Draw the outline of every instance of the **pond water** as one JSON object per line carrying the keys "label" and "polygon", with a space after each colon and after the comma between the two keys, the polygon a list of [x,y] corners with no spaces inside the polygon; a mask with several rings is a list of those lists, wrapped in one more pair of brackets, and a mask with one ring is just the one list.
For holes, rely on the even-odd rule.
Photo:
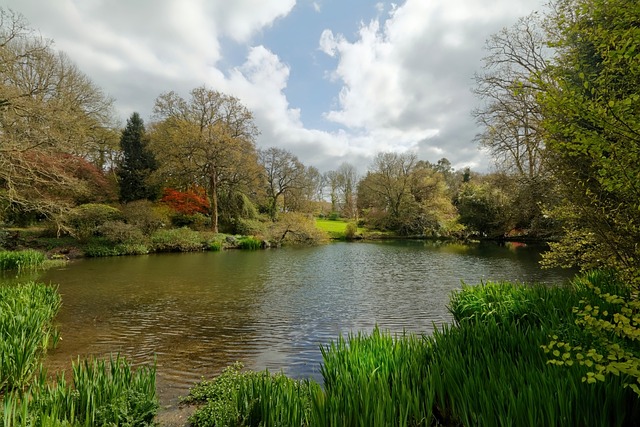
{"label": "pond water", "polygon": [[493,244],[460,245],[417,241],[394,241],[370,243],[336,243],[317,247],[254,251],[226,251],[214,253],[170,254],[77,260],[62,268],[47,271],[37,280],[58,285],[63,304],[58,320],[62,339],[57,348],[46,355],[49,370],[68,369],[71,360],[90,355],[102,356],[119,352],[136,364],[157,362],[159,396],[163,405],[173,406],[201,377],[210,378],[235,361],[242,361],[247,368],[280,371],[297,378],[310,377],[320,380],[319,369],[321,358],[319,348],[342,334],[359,331],[370,332],[375,325],[393,332],[429,333],[435,326],[451,320],[446,306],[450,292],[461,287],[462,282],[473,284],[489,280],[559,283],[571,276],[570,272],[538,268],[539,248],[515,244],[501,246]]}

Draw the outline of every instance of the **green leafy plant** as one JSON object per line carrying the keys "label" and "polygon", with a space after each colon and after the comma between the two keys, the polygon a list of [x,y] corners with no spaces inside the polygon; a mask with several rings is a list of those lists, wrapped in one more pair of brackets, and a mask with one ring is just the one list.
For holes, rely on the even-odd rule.
{"label": "green leafy plant", "polygon": [[[589,368],[581,380],[590,384],[605,381],[607,375],[622,376],[626,379],[624,384],[640,396],[640,302],[631,297],[629,288],[619,281],[612,272],[594,271],[576,278],[576,283],[588,292],[588,296],[580,300],[573,309],[575,316],[575,324],[596,338],[592,346],[579,342],[568,342],[554,334],[551,341],[541,347],[550,357],[548,363],[559,366],[568,366],[578,365]],[[598,336],[607,338],[598,340]]]}
{"label": "green leafy plant", "polygon": [[220,375],[211,381],[206,380],[198,383],[182,401],[188,403],[200,405],[189,420],[194,427],[234,426],[281,425],[299,426],[310,425],[311,403],[311,395],[322,391],[317,383],[305,380],[299,381],[291,379],[282,374],[271,374],[267,371],[258,372],[244,371],[241,363],[238,362],[224,369]]}
{"label": "green leafy plant", "polygon": [[358,228],[356,223],[354,222],[348,222],[345,228],[344,234],[345,232],[345,238],[348,240],[353,240],[356,236],[357,230]]}
{"label": "green leafy plant", "polygon": [[321,369],[324,382],[324,393],[314,393],[312,425],[390,425],[407,426],[420,425],[429,426],[432,420],[432,409],[434,396],[430,381],[428,361],[431,348],[423,338],[410,335],[405,335],[394,338],[388,333],[382,332],[376,328],[370,335],[361,334],[351,335],[346,339],[341,337],[327,347],[322,348],[323,362]]}

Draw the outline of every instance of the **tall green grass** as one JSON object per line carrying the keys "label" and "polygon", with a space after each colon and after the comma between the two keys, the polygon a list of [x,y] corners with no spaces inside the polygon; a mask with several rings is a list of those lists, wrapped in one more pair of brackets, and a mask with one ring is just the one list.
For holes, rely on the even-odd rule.
{"label": "tall green grass", "polygon": [[317,383],[307,380],[294,380],[281,373],[273,374],[266,371],[247,376],[247,380],[240,384],[235,402],[241,425],[256,426],[260,425],[271,426],[306,426],[310,425],[312,401],[312,396],[321,392],[321,388]]}
{"label": "tall green grass", "polygon": [[459,422],[464,425],[513,426],[559,425],[566,426],[614,426],[633,425],[640,415],[640,404],[631,391],[623,388],[624,378],[615,378],[608,382],[592,386],[583,382],[584,370],[577,367],[563,369],[547,364],[547,358],[540,346],[548,341],[548,331],[543,328],[529,327],[524,328],[512,323],[499,323],[494,319],[489,318],[482,321],[466,322],[458,326],[449,326],[435,332],[430,339],[434,350],[433,358],[430,362],[431,380],[436,396],[436,411],[443,420]]}
{"label": "tall green grass", "polygon": [[390,425],[399,426],[430,426],[432,419],[431,409],[434,397],[429,378],[429,369],[428,360],[432,349],[423,338],[412,335],[404,335],[395,339],[389,334],[381,332],[377,328],[369,335],[352,335],[346,340],[341,337],[327,347],[322,348],[323,364],[321,371],[324,381],[325,393],[315,395],[313,410],[313,425],[338,426],[342,425],[357,426]]}
{"label": "tall green grass", "polygon": [[519,285],[506,282],[499,283],[489,282],[474,286],[463,285],[462,289],[451,294],[448,308],[456,322],[493,319],[499,323],[515,323],[522,326],[558,325],[561,321],[573,316],[572,310],[586,294],[573,286],[552,287],[543,285]]}
{"label": "tall green grass", "polygon": [[263,246],[263,241],[254,237],[248,236],[249,237],[244,237],[239,240],[238,245],[240,249],[254,250],[261,249]]}
{"label": "tall green grass", "polygon": [[72,383],[68,384],[64,376],[59,376],[54,384],[50,384],[43,372],[26,391],[15,391],[4,398],[4,421],[6,426],[57,425],[90,426],[140,426],[151,425],[158,408],[155,383],[155,367],[141,367],[134,371],[124,359],[118,356],[108,361],[93,359],[75,362],[72,368]]}
{"label": "tall green grass", "polygon": [[196,403],[202,405],[188,420],[195,427],[234,426],[283,426],[308,425],[311,412],[311,395],[321,392],[320,385],[311,381],[299,381],[291,379],[282,374],[271,374],[267,371],[260,372],[242,371],[242,364],[238,363],[228,367],[212,381],[203,381],[194,387],[187,398],[183,399],[183,403]]}
{"label": "tall green grass", "polygon": [[53,326],[53,319],[61,307],[61,300],[60,296],[55,288],[42,284],[31,282],[26,284],[15,286],[0,286],[0,393],[24,387],[36,372],[40,361],[49,346],[57,341],[58,333]]}
{"label": "tall green grass", "polygon": [[135,426],[150,425],[157,410],[157,401],[155,395],[155,367],[143,367],[134,372],[126,361],[119,357],[110,359],[109,363],[99,360],[83,361],[73,365],[72,384],[67,384],[63,375],[52,384],[42,366],[42,360],[48,348],[57,342],[58,332],[53,326],[53,320],[61,305],[61,298],[56,289],[46,285],[31,282],[15,286],[0,286],[0,418],[5,426],[91,426],[102,425]]}
{"label": "tall green grass", "polygon": [[15,270],[18,272],[37,269],[42,267],[46,260],[44,253],[35,250],[27,249],[29,250],[15,251],[0,251],[0,271]]}

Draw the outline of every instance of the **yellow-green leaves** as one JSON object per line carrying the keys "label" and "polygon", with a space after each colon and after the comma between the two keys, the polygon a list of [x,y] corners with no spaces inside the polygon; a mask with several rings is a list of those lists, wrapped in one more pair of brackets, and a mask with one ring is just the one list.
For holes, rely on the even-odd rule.
{"label": "yellow-green leaves", "polygon": [[[589,369],[583,381],[589,383],[604,381],[607,375],[626,375],[635,381],[640,381],[640,355],[634,352],[635,344],[640,338],[640,306],[638,301],[631,298],[631,294],[624,284],[617,282],[615,276],[596,272],[579,277],[575,281],[578,286],[591,294],[591,298],[582,298],[573,311],[576,315],[576,324],[592,334],[599,348],[589,348],[585,353],[580,345],[574,347],[560,340],[557,335],[552,335],[550,343],[541,347],[549,356],[548,364],[572,366],[574,362]],[[626,385],[639,394],[638,386],[632,382]],[[609,290],[615,289],[626,293],[602,291],[605,286]]]}

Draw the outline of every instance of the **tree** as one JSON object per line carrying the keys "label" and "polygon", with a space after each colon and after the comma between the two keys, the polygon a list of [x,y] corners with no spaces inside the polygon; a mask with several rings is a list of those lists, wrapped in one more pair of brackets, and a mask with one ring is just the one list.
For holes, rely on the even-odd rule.
{"label": "tree", "polygon": [[554,81],[548,85],[541,102],[545,118],[544,125],[554,173],[557,177],[565,202],[556,212],[565,222],[567,232],[565,240],[554,246],[559,261],[579,264],[587,268],[609,266],[626,272],[631,276],[638,276],[640,229],[640,63],[635,52],[640,49],[640,30],[636,24],[640,8],[639,3],[620,0],[571,0],[560,4],[557,15],[551,19],[557,26],[553,33],[557,38],[551,40],[558,50],[558,56],[549,72]]}
{"label": "tree", "polygon": [[329,190],[330,201],[331,205],[331,213],[337,213],[338,209],[339,202],[338,197],[338,187],[339,183],[338,176],[337,172],[333,170],[325,172],[324,177],[323,181],[324,181]]}
{"label": "tree", "polygon": [[137,112],[134,112],[128,120],[125,128],[122,132],[120,142],[120,146],[122,153],[122,157],[117,174],[119,178],[120,188],[120,200],[124,203],[144,199],[152,200],[156,198],[158,192],[156,188],[149,183],[149,177],[157,168],[156,160],[152,152],[147,148],[147,144],[144,123]]}
{"label": "tree", "polygon": [[[504,218],[500,221],[512,222],[516,229],[531,236],[549,236],[555,232],[555,222],[549,221],[545,211],[553,208],[557,200],[549,169],[542,122],[544,118],[539,99],[550,81],[548,72],[553,50],[548,44],[544,19],[535,12],[518,20],[514,26],[504,29],[490,37],[486,45],[488,54],[484,59],[484,68],[482,73],[476,75],[476,95],[485,103],[473,113],[483,130],[476,138],[482,147],[487,148],[497,163],[506,180],[513,181],[507,184],[512,201],[505,212],[513,221]],[[486,196],[492,191],[483,191]]]}
{"label": "tree", "polygon": [[[157,121],[151,129],[151,147],[159,163],[158,174],[165,182],[186,188],[196,185],[206,188],[211,204],[211,225],[214,232],[218,232],[221,200],[225,201],[228,206],[235,205],[239,195],[249,196],[254,188],[260,187],[255,141],[258,131],[253,121],[252,113],[236,98],[201,86],[190,91],[190,99],[185,100],[174,92],[164,93],[157,98],[154,109],[154,116]],[[224,211],[230,217],[234,213]]]}
{"label": "tree", "polygon": [[414,154],[379,153],[375,156],[372,169],[358,185],[358,205],[365,214],[365,220],[373,227],[390,229],[406,235],[440,235],[445,233],[456,216],[455,208],[452,206],[442,168],[418,160]]}
{"label": "tree", "polygon": [[398,229],[401,217],[413,201],[411,190],[411,175],[417,159],[415,154],[401,154],[388,152],[386,153],[378,153],[374,158],[372,170],[367,176],[359,187],[359,198],[364,198],[360,205],[372,209],[384,212],[384,227]]}
{"label": "tree", "polygon": [[280,246],[287,243],[295,244],[299,245],[304,244],[314,245],[326,239],[324,233],[316,227],[315,222],[311,216],[295,212],[284,212],[279,221],[271,223],[267,231],[267,238],[271,245],[276,246]]}
{"label": "tree", "polygon": [[[259,162],[264,170],[265,180],[267,187],[268,211],[272,221],[276,221],[278,210],[278,203],[279,199],[296,190],[300,190],[306,185],[305,178],[305,166],[291,153],[286,150],[273,147],[258,152]],[[284,201],[282,205],[287,205]]]}
{"label": "tree", "polygon": [[510,194],[499,186],[489,178],[485,178],[482,182],[469,182],[464,184],[456,197],[455,204],[460,216],[459,222],[466,226],[468,231],[481,237],[494,239],[505,237],[515,226],[515,222],[512,218],[510,208],[513,204]]}
{"label": "tree", "polygon": [[537,98],[541,91],[541,84],[547,65],[547,59],[550,54],[539,17],[536,13],[520,19],[512,28],[506,28],[491,36],[486,43],[488,54],[484,59],[484,72],[475,76],[476,84],[475,93],[485,104],[472,113],[484,130],[475,139],[488,150],[506,172],[515,172],[518,176],[534,179],[543,173],[545,164],[544,145],[540,124],[542,117]]}
{"label": "tree", "polygon": [[[324,206],[326,203],[324,199],[324,189],[326,184],[324,175],[314,166],[309,166],[305,168],[305,184],[302,190],[302,196],[299,200],[305,199],[309,206],[307,210],[310,212],[324,213]],[[298,205],[300,208],[300,203]]]}
{"label": "tree", "polygon": [[169,188],[164,188],[161,202],[169,206],[175,211],[184,215],[193,215],[197,213],[207,213],[209,209],[209,204],[204,189],[196,187],[183,192]]}
{"label": "tree", "polygon": [[551,80],[540,97],[549,160],[562,192],[563,202],[553,213],[563,221],[566,232],[561,241],[553,244],[547,262],[589,268],[614,269],[627,286],[615,295],[603,291],[596,280],[588,280],[587,286],[601,298],[603,307],[587,305],[577,308],[578,322],[596,337],[599,347],[585,351],[565,343],[549,344],[567,353],[575,353],[575,360],[594,368],[584,377],[587,382],[604,381],[605,374],[625,374],[636,381],[628,385],[640,396],[640,360],[637,343],[640,338],[640,303],[638,299],[640,288],[640,188],[640,64],[638,53],[640,49],[640,2],[626,0],[563,0],[558,3],[548,22],[550,43],[557,49],[557,55],[548,71]]}
{"label": "tree", "polygon": [[343,162],[336,171],[336,179],[340,208],[340,213],[342,217],[351,219],[353,218],[357,218],[356,189],[357,189],[358,175],[355,166],[347,162]]}
{"label": "tree", "polygon": [[65,55],[52,49],[52,43],[36,35],[28,26],[23,17],[10,11],[0,9],[0,202],[3,208],[34,213],[52,219],[59,219],[73,204],[76,196],[86,194],[88,187],[81,177],[75,176],[65,164],[69,156],[84,156],[87,152],[87,145],[107,128],[111,115],[112,101],[82,73],[77,68]]}

